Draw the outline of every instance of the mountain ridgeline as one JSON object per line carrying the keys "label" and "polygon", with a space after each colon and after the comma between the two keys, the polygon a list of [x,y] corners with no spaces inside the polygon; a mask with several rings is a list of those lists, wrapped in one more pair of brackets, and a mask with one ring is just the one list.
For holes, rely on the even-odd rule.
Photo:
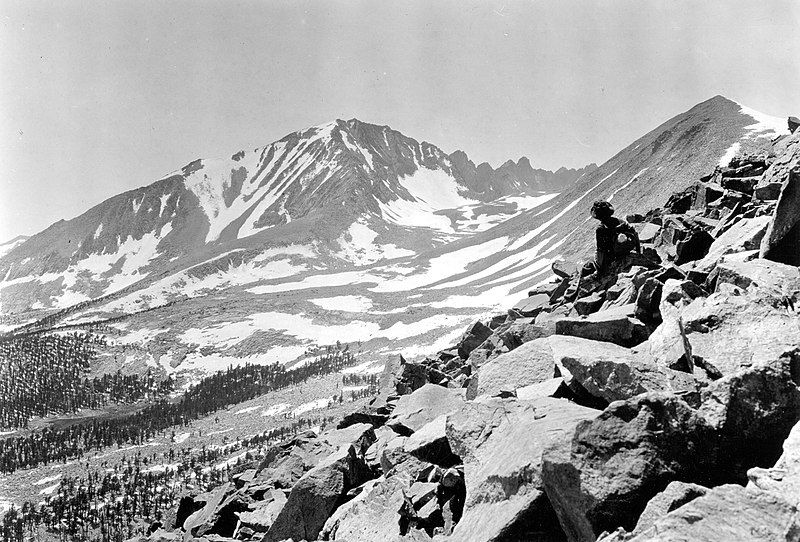
{"label": "mountain ridgeline", "polygon": [[[488,203],[503,197],[563,191],[584,174],[596,168],[594,164],[578,170],[562,168],[555,172],[532,168],[527,158],[507,162],[494,170],[487,162],[476,166],[461,150],[448,155],[434,145],[414,140],[386,126],[379,126],[355,120],[337,121],[293,133],[265,147],[239,151],[226,159],[214,160],[199,159],[147,186],[117,195],[69,221],[62,220],[21,243],[8,244],[7,253],[0,258],[0,274],[6,283],[5,308],[12,313],[29,306],[48,308],[47,298],[67,290],[77,293],[63,304],[95,298],[141,279],[152,270],[169,268],[174,260],[242,246],[311,239],[325,243],[339,236],[361,215],[383,216],[393,204],[420,203],[430,212],[439,211],[452,203]],[[37,277],[38,294],[22,291],[29,277]],[[410,193],[403,179],[415,179],[414,187],[428,196]],[[72,266],[81,277],[69,280],[59,275]]]}

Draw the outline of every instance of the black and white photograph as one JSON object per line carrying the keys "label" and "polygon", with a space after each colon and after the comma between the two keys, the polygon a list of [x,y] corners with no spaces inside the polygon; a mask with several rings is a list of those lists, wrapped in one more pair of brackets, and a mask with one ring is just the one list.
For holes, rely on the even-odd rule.
{"label": "black and white photograph", "polygon": [[0,0],[0,542],[800,542],[800,1],[783,0]]}

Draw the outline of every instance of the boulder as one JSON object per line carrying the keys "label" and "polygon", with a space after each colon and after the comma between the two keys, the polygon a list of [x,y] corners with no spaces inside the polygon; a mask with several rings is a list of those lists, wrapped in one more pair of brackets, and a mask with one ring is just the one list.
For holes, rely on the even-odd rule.
{"label": "boulder", "polygon": [[547,307],[550,305],[550,296],[546,294],[536,294],[522,299],[513,305],[513,309],[524,317],[534,317]]}
{"label": "boulder", "polygon": [[630,347],[639,344],[647,339],[649,333],[645,325],[639,320],[627,314],[636,310],[631,306],[623,306],[604,310],[582,318],[562,318],[556,321],[556,333],[560,335],[567,335],[600,341],[610,342],[622,346]]}
{"label": "boulder", "polygon": [[569,541],[594,541],[601,532],[613,530],[620,526],[632,531],[645,504],[671,481],[678,478],[691,480],[701,483],[714,481],[711,468],[717,457],[713,428],[685,402],[674,394],[646,393],[628,400],[611,403],[596,419],[579,424],[571,441],[550,448],[544,453],[542,475],[546,491]]}
{"label": "boulder", "polygon": [[793,116],[789,116],[787,120],[788,128],[790,133],[792,133],[796,131],[799,126],[800,128],[800,119],[797,119],[799,118]]}
{"label": "boulder", "polygon": [[583,343],[582,348],[572,348],[567,351],[560,349],[557,353],[559,362],[572,376],[572,385],[578,384],[590,394],[607,402],[627,399],[642,393],[659,391],[696,392],[698,386],[692,375],[679,371],[675,371],[659,365],[638,360],[630,350],[613,344],[581,339],[573,339]]}
{"label": "boulder", "polygon": [[429,381],[427,368],[421,364],[406,361],[401,354],[399,358],[388,361],[381,376],[381,381],[380,386],[381,392],[377,399],[378,403],[384,402],[389,397],[396,394],[403,395],[408,394],[421,387]]}
{"label": "boulder", "polygon": [[760,244],[760,257],[796,266],[800,264],[800,165],[798,169],[790,172],[787,180],[782,186],[778,199],[778,203],[772,216],[767,230]]}
{"label": "boulder", "polygon": [[674,264],[679,265],[691,261],[699,260],[705,257],[713,243],[714,239],[705,229],[696,228],[689,231],[675,246],[675,253]]}
{"label": "boulder", "polygon": [[466,393],[467,399],[473,399],[480,395],[495,395],[502,391],[512,392],[517,389],[528,385],[546,381],[557,376],[550,337],[529,341],[516,349],[495,358],[482,366],[472,378]]}
{"label": "boulder", "polygon": [[364,459],[365,448],[351,445],[344,445],[305,474],[292,488],[286,502],[263,538],[264,542],[276,542],[290,538],[297,540],[315,540],[330,516],[346,495],[348,491],[362,484],[370,478],[370,470]]}
{"label": "boulder", "polygon": [[381,458],[385,449],[389,443],[400,436],[387,426],[383,426],[375,429],[376,440],[370,446],[365,453],[365,460],[367,464],[371,469],[376,470],[381,467]]}
{"label": "boulder", "polygon": [[800,290],[800,271],[797,267],[763,259],[754,259],[754,260],[738,262],[734,261],[722,263],[718,267],[717,286],[725,283],[732,284],[742,289],[746,289],[752,286],[762,288],[764,295],[779,299],[784,296],[791,295]]}
{"label": "boulder", "polygon": [[661,226],[657,224],[651,223],[641,223],[637,229],[640,241],[640,242],[645,243],[650,243],[654,241],[659,233]]}
{"label": "boulder", "polygon": [[726,469],[743,479],[748,468],[757,465],[772,465],[779,455],[783,443],[800,417],[800,349],[795,349],[771,361],[757,364],[709,384],[701,393],[701,405],[698,412],[714,430],[721,447],[726,453]]}
{"label": "boulder", "polygon": [[461,338],[457,344],[458,354],[463,359],[467,359],[472,351],[492,335],[493,331],[487,326],[478,320]]}
{"label": "boulder", "polygon": [[643,322],[660,322],[662,318],[660,312],[659,307],[663,285],[662,282],[654,278],[647,278],[643,284],[635,300],[636,306],[635,316]]}
{"label": "boulder", "polygon": [[763,290],[745,291],[725,283],[718,291],[705,298],[698,298],[682,309],[680,313],[686,335],[691,344],[692,355],[701,357],[724,374],[731,374],[744,367],[774,360],[798,345],[796,316],[788,314],[777,302],[763,296]]}
{"label": "boulder", "polygon": [[339,530],[342,519],[346,519],[350,518],[353,512],[367,497],[375,486],[385,480],[382,476],[381,478],[370,480],[360,486],[358,493],[354,498],[348,501],[336,509],[334,513],[329,517],[320,533],[320,540],[333,540],[336,536],[338,530]]}
{"label": "boulder", "polygon": [[695,542],[735,541],[739,542],[796,541],[800,538],[800,515],[796,506],[778,496],[771,493],[734,485],[723,485],[710,490],[704,495],[696,498],[655,521],[652,526],[628,541],[631,542],[669,542],[685,540]]}
{"label": "boulder", "polygon": [[324,526],[322,533],[324,540],[345,540],[349,542],[373,542],[381,540],[393,541],[401,539],[400,523],[401,519],[400,511],[405,503],[405,494],[414,480],[414,473],[401,471],[387,478],[381,477],[371,483],[365,484],[363,490],[356,498],[340,507],[329,519]]}
{"label": "boulder", "polygon": [[695,484],[676,481],[669,484],[665,489],[650,500],[640,516],[632,535],[636,536],[650,529],[654,524],[658,520],[670,512],[699,497],[704,495],[709,491],[706,487]]}
{"label": "boulder", "polygon": [[772,468],[767,469],[755,467],[748,471],[749,482],[748,487],[755,488],[780,494],[790,502],[800,507],[800,422],[798,422],[791,431],[789,436],[782,445],[782,454]]}
{"label": "boulder", "polygon": [[742,219],[713,241],[706,256],[696,264],[695,268],[708,273],[726,255],[750,250],[758,249],[767,230],[771,219],[767,216],[761,216],[753,218]]}
{"label": "boulder", "polygon": [[234,511],[229,509],[230,517],[222,511],[224,501],[234,493],[236,487],[231,483],[225,483],[210,491],[195,498],[196,502],[203,503],[202,507],[187,518],[183,524],[184,531],[192,536],[201,536],[205,534],[217,534],[231,536],[235,528],[237,519]]}
{"label": "boulder", "polygon": [[411,435],[404,443],[403,447],[404,451],[421,460],[445,467],[449,467],[460,463],[459,458],[452,453],[446,435],[446,424],[447,414],[443,414],[430,422]]}
{"label": "boulder", "polygon": [[562,536],[543,489],[540,473],[542,451],[554,443],[568,443],[577,423],[592,419],[600,412],[560,399],[544,398],[529,402],[495,399],[484,402],[469,403],[461,410],[448,416],[447,433],[452,450],[463,459],[466,493],[463,515],[453,531],[453,539],[478,542],[508,540],[544,540]]}
{"label": "boulder", "polygon": [[404,396],[399,399],[391,417],[387,420],[387,425],[399,433],[409,435],[418,430],[439,416],[458,410],[464,403],[463,393],[458,390],[447,388],[433,384],[426,384],[409,395]]}
{"label": "boulder", "polygon": [[254,510],[250,511],[243,511],[238,514],[239,520],[239,525],[238,529],[247,528],[254,532],[267,532],[284,506],[287,500],[285,493],[280,490],[271,490],[266,493],[264,501],[258,501]]}
{"label": "boulder", "polygon": [[513,350],[535,339],[545,337],[552,334],[543,327],[535,324],[533,318],[522,318],[514,321],[508,324],[507,327],[500,328],[495,332],[499,338],[509,351]]}
{"label": "boulder", "polygon": [[574,262],[570,262],[562,260],[558,260],[551,263],[551,268],[554,274],[560,277],[569,279],[576,275],[578,271],[578,266]]}
{"label": "boulder", "polygon": [[604,298],[600,292],[596,292],[576,300],[573,305],[575,311],[580,315],[587,315],[598,311],[603,304]]}

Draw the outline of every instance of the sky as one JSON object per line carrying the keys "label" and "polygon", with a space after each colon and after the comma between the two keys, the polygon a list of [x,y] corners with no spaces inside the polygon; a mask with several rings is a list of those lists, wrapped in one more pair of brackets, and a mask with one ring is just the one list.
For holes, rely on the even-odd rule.
{"label": "sky", "polygon": [[149,184],[195,159],[228,156],[240,149],[265,145],[293,131],[341,118],[389,125],[409,136],[436,144],[447,152],[462,148],[476,163],[486,161],[494,166],[527,155],[534,166],[551,169],[601,163],[655,126],[718,93],[769,115],[800,115],[800,2],[763,0],[687,1],[604,0],[448,1],[335,1],[135,0],[60,2],[2,0],[0,4],[0,243],[21,234],[32,235],[58,220],[72,218],[117,193]]}

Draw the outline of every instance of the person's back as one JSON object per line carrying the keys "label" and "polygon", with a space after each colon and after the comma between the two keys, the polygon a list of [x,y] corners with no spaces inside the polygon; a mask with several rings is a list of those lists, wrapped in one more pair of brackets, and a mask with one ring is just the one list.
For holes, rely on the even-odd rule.
{"label": "person's back", "polygon": [[584,274],[590,274],[594,272],[601,274],[605,273],[614,261],[619,259],[632,251],[641,252],[640,242],[636,230],[625,221],[613,216],[614,210],[612,205],[605,201],[596,201],[591,207],[591,216],[601,222],[596,229],[596,250],[594,262],[589,262],[584,268]]}

